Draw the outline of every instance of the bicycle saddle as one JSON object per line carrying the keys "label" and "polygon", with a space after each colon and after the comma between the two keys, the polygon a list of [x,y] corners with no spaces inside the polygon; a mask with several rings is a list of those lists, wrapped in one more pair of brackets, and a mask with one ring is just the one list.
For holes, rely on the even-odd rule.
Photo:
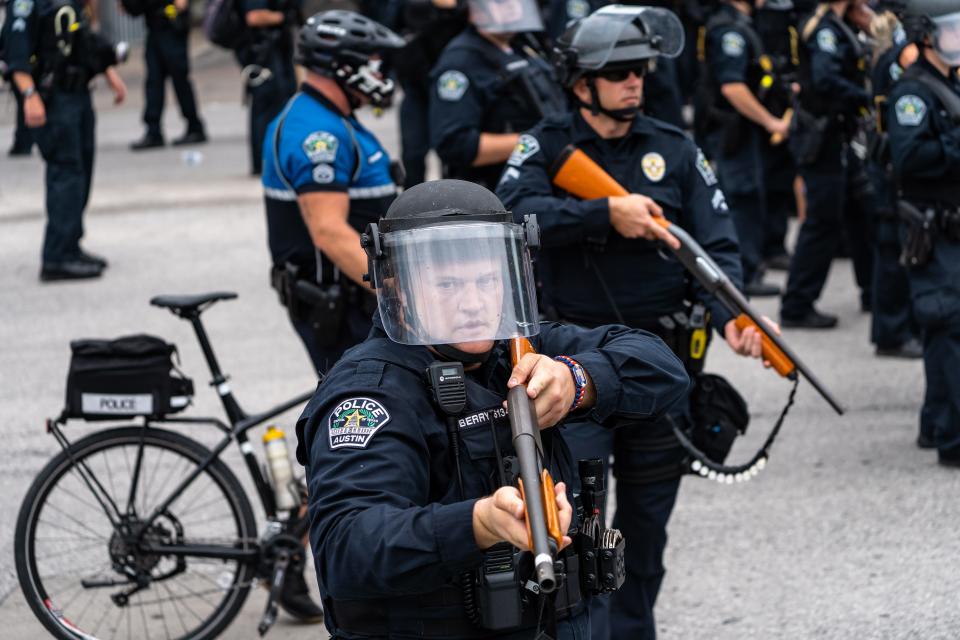
{"label": "bicycle saddle", "polygon": [[202,311],[201,307],[205,307],[220,300],[228,300],[237,298],[239,296],[234,292],[209,292],[209,293],[186,295],[163,295],[154,297],[150,301],[151,305],[170,309],[174,313],[181,315],[192,313],[198,310]]}

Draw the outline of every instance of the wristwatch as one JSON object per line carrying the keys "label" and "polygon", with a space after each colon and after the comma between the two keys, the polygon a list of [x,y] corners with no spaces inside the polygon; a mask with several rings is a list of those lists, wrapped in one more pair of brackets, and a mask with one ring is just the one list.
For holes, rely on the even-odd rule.
{"label": "wristwatch", "polygon": [[575,392],[574,399],[568,411],[574,411],[582,404],[588,382],[585,370],[578,362],[567,356],[561,355],[554,357],[554,360],[566,365],[570,370],[575,386]]}
{"label": "wristwatch", "polygon": [[36,94],[37,91],[35,86],[32,86],[21,92],[23,99],[26,99]]}

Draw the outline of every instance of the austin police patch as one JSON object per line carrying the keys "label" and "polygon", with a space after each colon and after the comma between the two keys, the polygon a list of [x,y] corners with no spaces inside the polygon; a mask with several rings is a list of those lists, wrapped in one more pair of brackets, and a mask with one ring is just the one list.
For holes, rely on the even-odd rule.
{"label": "austin police patch", "polygon": [[469,81],[465,74],[457,70],[450,70],[443,73],[438,80],[437,89],[439,98],[446,101],[456,102],[462,98],[469,86]]}
{"label": "austin police patch", "polygon": [[15,0],[12,4],[12,16],[21,18],[29,16],[33,8],[33,0]]}
{"label": "austin police patch", "polygon": [[659,182],[664,176],[666,167],[664,157],[658,153],[652,152],[644,155],[641,161],[641,165],[644,175],[653,182]]}
{"label": "austin police patch", "polygon": [[817,34],[817,44],[820,50],[826,53],[832,54],[836,53],[837,47],[837,38],[833,31],[824,27]]}
{"label": "austin police patch", "polygon": [[334,168],[329,164],[323,163],[315,166],[312,173],[313,179],[317,184],[329,184],[333,182],[335,178],[335,173]]}
{"label": "austin police patch", "polygon": [[746,44],[745,40],[742,35],[734,31],[729,31],[722,36],[722,49],[725,54],[732,57],[738,57],[743,54]]}
{"label": "austin police patch", "polygon": [[330,449],[335,450],[341,448],[366,448],[376,432],[390,420],[390,416],[386,409],[378,402],[369,398],[359,397],[349,399],[342,402],[335,408],[330,416],[328,428]]}
{"label": "austin police patch", "polygon": [[336,153],[339,145],[339,141],[332,133],[325,131],[317,131],[308,135],[301,146],[311,163],[327,163],[334,162],[336,158]]}
{"label": "austin police patch", "polygon": [[697,149],[696,167],[701,176],[708,187],[716,185],[718,181],[715,173],[701,149]]}
{"label": "austin police patch", "polygon": [[537,153],[540,149],[539,142],[534,136],[527,134],[522,134],[519,138],[517,143],[511,155],[507,161],[507,164],[514,167],[519,167],[523,164],[525,160]]}
{"label": "austin police patch", "polygon": [[903,96],[898,99],[895,105],[896,118],[898,123],[903,126],[916,126],[920,124],[924,118],[927,110],[926,105],[922,99],[915,95],[908,94]]}
{"label": "austin police patch", "polygon": [[588,0],[567,0],[566,6],[567,18],[569,20],[574,20],[586,17],[590,12],[590,6]]}

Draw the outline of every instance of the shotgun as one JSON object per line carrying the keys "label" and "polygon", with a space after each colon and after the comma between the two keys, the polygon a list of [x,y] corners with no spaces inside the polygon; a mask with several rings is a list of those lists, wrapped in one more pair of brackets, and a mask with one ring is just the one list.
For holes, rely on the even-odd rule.
{"label": "shotgun", "polygon": [[[700,283],[709,294],[717,298],[735,317],[736,326],[741,330],[751,326],[760,331],[762,338],[762,356],[782,376],[791,380],[796,380],[798,373],[803,375],[838,415],[843,415],[845,410],[842,406],[810,370],[785,343],[781,337],[769,329],[743,295],[730,281],[728,277],[698,243],[682,228],[663,217],[654,217],[655,221],[680,241],[680,248],[673,251],[681,263]],[[593,199],[628,195],[627,191],[581,150],[569,144],[561,154],[553,167],[552,180],[554,185],[581,199]]]}
{"label": "shotgun", "polygon": [[[535,577],[541,591],[550,594],[556,589],[557,583],[553,563],[563,539],[561,531],[553,481],[548,470],[543,467],[543,451],[536,412],[532,400],[528,397],[526,385],[520,384],[509,390],[507,400],[513,443],[520,469],[519,488],[525,507],[525,517],[530,548],[534,556]],[[533,353],[533,347],[526,338],[512,338],[511,343],[511,360],[514,368],[526,353]]]}

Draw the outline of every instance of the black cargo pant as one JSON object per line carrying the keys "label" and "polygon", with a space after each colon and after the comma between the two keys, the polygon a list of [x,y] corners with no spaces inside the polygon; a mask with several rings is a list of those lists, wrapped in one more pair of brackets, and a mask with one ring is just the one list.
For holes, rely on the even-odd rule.
{"label": "black cargo pant", "polygon": [[203,126],[199,117],[195,96],[189,77],[188,32],[172,24],[149,28],[146,41],[145,54],[146,71],[145,88],[145,104],[143,118],[149,135],[162,136],[162,127],[161,122],[165,99],[165,88],[167,77],[171,80],[181,113],[187,124],[187,132],[202,132]]}

